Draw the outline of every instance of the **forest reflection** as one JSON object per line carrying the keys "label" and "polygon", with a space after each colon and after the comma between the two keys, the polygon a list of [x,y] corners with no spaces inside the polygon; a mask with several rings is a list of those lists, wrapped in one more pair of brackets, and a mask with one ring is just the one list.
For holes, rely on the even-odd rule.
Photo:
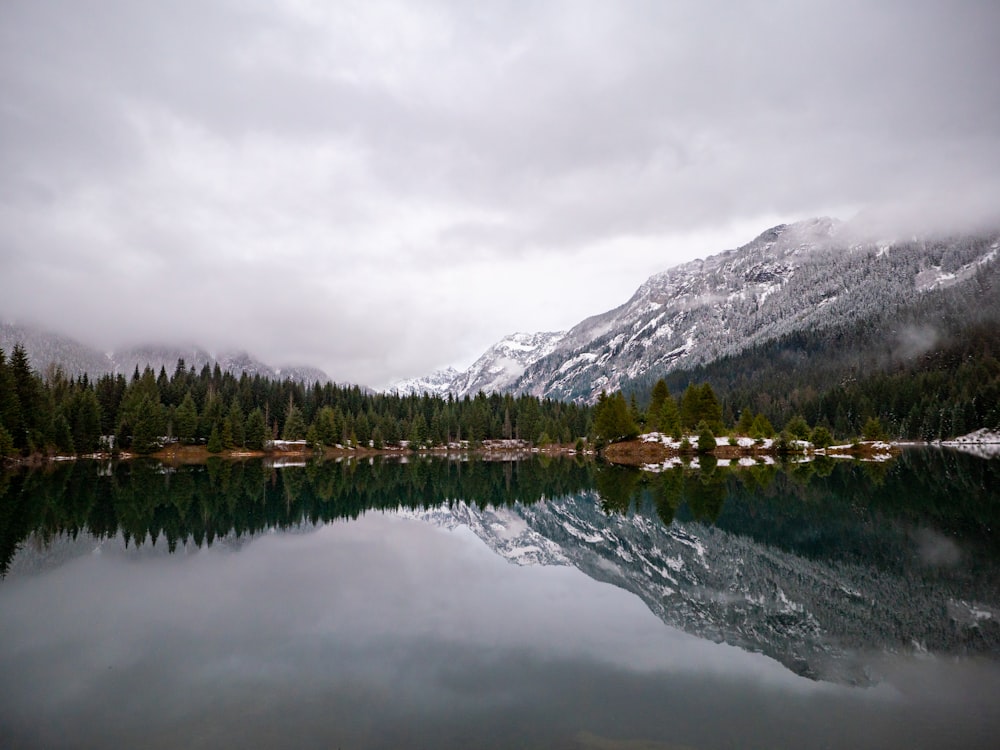
{"label": "forest reflection", "polygon": [[17,549],[32,533],[41,544],[60,535],[90,534],[99,539],[121,535],[127,544],[166,544],[171,552],[180,544],[211,545],[214,539],[358,517],[371,510],[426,509],[462,502],[484,509],[537,503],[549,498],[594,494],[608,515],[654,511],[664,524],[689,520],[734,527],[785,547],[779,528],[814,526],[813,545],[838,517],[859,516],[932,519],[942,531],[981,538],[989,547],[998,544],[988,531],[1000,521],[994,488],[1000,485],[1000,462],[979,460],[936,451],[914,451],[888,464],[825,461],[732,468],[704,459],[699,468],[677,467],[657,473],[569,458],[534,457],[522,460],[489,461],[437,459],[336,461],[278,468],[258,460],[235,462],[212,459],[205,464],[170,467],[148,459],[109,463],[80,461],[0,474],[0,575],[5,574]]}

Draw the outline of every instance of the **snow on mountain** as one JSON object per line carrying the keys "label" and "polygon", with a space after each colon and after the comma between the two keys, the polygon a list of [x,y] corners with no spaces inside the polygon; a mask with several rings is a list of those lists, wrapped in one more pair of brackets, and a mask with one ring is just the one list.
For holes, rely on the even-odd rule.
{"label": "snow on mountain", "polygon": [[515,333],[505,337],[491,347],[464,372],[454,379],[448,390],[457,397],[477,394],[480,390],[486,393],[506,391],[519,379],[529,365],[550,354],[556,349],[566,332],[542,332],[540,333]]}
{"label": "snow on mountain", "polygon": [[107,354],[67,337],[30,326],[8,323],[0,323],[0,347],[8,358],[15,345],[22,344],[28,356],[29,361],[38,372],[43,373],[53,363],[62,367],[66,374],[75,377],[85,374],[98,374],[112,370],[113,364]]}
{"label": "snow on mountain", "polygon": [[443,395],[447,393],[453,381],[460,375],[459,371],[452,367],[435,370],[429,376],[401,380],[394,383],[386,390],[391,393],[395,392],[403,396],[412,395],[421,395],[425,393],[433,395]]}
{"label": "snow on mountain", "polygon": [[681,265],[650,277],[625,304],[606,313],[588,318],[570,330],[552,353],[529,365],[520,379],[509,387],[515,391],[562,399],[594,400],[601,390],[613,391],[629,380],[652,371],[660,373],[704,363],[739,352],[797,330],[821,329],[873,316],[875,312],[906,304],[918,294],[971,281],[985,266],[996,263],[1000,234],[890,243],[863,243],[833,219],[815,219],[769,229],[743,247]]}
{"label": "snow on mountain", "polygon": [[472,396],[481,391],[486,393],[507,391],[519,379],[529,365],[555,351],[565,333],[562,332],[543,332],[539,333],[516,333],[508,335],[492,346],[463,373],[451,367],[434,371],[429,376],[400,380],[386,390],[404,395],[428,393],[434,395],[450,394],[460,398],[468,395]]}
{"label": "snow on mountain", "polygon": [[274,368],[245,352],[223,353],[216,357],[198,346],[175,346],[150,344],[123,348],[106,354],[62,335],[28,326],[0,322],[0,348],[8,355],[18,342],[23,345],[33,368],[43,375],[50,366],[60,366],[67,375],[77,377],[85,374],[94,379],[105,373],[120,373],[130,378],[137,367],[140,372],[148,366],[158,373],[162,367],[170,376],[174,373],[179,359],[183,359],[186,369],[193,367],[197,373],[206,365],[213,368],[217,363],[222,370],[238,376],[244,373],[271,378],[289,378],[303,382],[329,382],[330,378],[323,371],[313,367],[294,367]]}
{"label": "snow on mountain", "polygon": [[642,513],[606,515],[596,494],[590,491],[581,495],[551,498],[541,503],[486,510],[461,502],[422,511],[401,512],[446,528],[467,527],[500,555],[518,565],[571,565],[596,580],[612,584],[635,594],[666,624],[700,637],[768,655],[798,674],[813,679],[865,686],[879,681],[867,658],[872,652],[927,649],[939,653],[964,653],[972,640],[986,638],[994,649],[997,630],[983,631],[974,613],[986,605],[958,600],[949,586],[888,569],[874,574],[868,566],[803,557],[748,537],[698,522],[664,524],[658,517]]}

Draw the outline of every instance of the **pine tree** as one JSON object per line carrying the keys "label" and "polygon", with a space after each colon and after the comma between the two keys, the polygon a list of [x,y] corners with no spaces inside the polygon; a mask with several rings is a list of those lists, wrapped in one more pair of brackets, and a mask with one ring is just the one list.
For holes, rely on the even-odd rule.
{"label": "pine tree", "polygon": [[658,423],[657,427],[660,432],[667,434],[679,440],[681,434],[681,425],[679,408],[675,399],[669,395],[664,400],[658,413]]}
{"label": "pine tree", "polygon": [[14,435],[23,432],[23,427],[20,404],[18,396],[16,383],[13,372],[5,357],[4,352],[0,348],[0,425],[4,426],[8,436],[14,442]]}
{"label": "pine tree", "polygon": [[703,454],[708,453],[715,449],[717,445],[716,438],[707,422],[703,421],[698,424],[698,434],[697,451]]}
{"label": "pine tree", "polygon": [[307,427],[301,412],[297,406],[291,405],[286,415],[285,425],[283,435],[283,440],[295,441],[304,439]]}
{"label": "pine tree", "polygon": [[254,408],[249,414],[247,418],[245,430],[245,443],[246,447],[252,450],[263,450],[265,442],[267,439],[267,428],[263,412],[258,408]]}
{"label": "pine tree", "polygon": [[807,422],[801,415],[795,415],[786,423],[785,430],[792,439],[799,440],[808,440],[811,431]]}
{"label": "pine tree", "polygon": [[198,428],[198,415],[196,405],[189,389],[174,412],[174,428],[176,436],[182,443],[190,444],[195,442]]}
{"label": "pine tree", "polygon": [[24,347],[19,343],[14,346],[11,354],[9,366],[13,377],[20,414],[20,420],[11,425],[11,433],[16,448],[25,451],[42,448],[45,440],[41,434],[42,390],[42,383],[32,370]]}
{"label": "pine tree", "polygon": [[773,427],[768,419],[762,414],[757,414],[753,422],[749,432],[749,436],[755,439],[767,438],[771,438],[775,435]]}
{"label": "pine tree", "polygon": [[232,445],[242,447],[245,443],[245,418],[238,398],[234,396],[230,404],[226,419],[226,423],[228,427]]}
{"label": "pine tree", "polygon": [[145,395],[142,399],[135,413],[135,417],[132,426],[132,439],[131,446],[133,450],[139,453],[151,453],[160,447],[159,437],[162,433],[161,429],[162,421],[162,408],[157,398],[155,404],[151,396]]}
{"label": "pine tree", "polygon": [[224,449],[219,431],[217,427],[213,425],[207,444],[207,450],[211,453],[220,453]]}
{"label": "pine tree", "polygon": [[735,429],[736,434],[743,436],[749,436],[751,431],[754,419],[754,415],[749,407],[744,407],[740,414],[738,422]]}
{"label": "pine tree", "polygon": [[92,453],[100,449],[101,425],[101,418],[100,405],[94,391],[89,388],[84,388],[73,397],[71,413],[72,417],[71,425],[74,447],[79,453]]}
{"label": "pine tree", "polygon": [[638,434],[638,428],[632,416],[622,393],[619,391],[611,396],[607,396],[602,392],[594,411],[594,431],[597,438],[607,442],[615,442],[635,438]]}
{"label": "pine tree", "polygon": [[664,404],[667,399],[671,398],[668,386],[664,379],[660,378],[654,385],[651,394],[650,403],[647,411],[648,415],[647,422],[655,429],[660,430],[659,422],[662,409]]}

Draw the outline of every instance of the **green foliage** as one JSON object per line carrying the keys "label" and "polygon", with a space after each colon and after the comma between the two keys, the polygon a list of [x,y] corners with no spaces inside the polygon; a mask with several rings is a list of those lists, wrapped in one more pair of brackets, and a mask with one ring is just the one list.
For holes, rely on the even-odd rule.
{"label": "green foliage", "polygon": [[805,441],[809,439],[810,431],[809,425],[801,415],[795,415],[785,424],[785,430],[792,439]]}
{"label": "green foliage", "polygon": [[283,440],[295,441],[305,439],[305,435],[307,427],[301,411],[298,407],[293,405],[289,407],[286,418],[284,430],[282,436]]}
{"label": "green foliage", "polygon": [[884,440],[886,436],[880,421],[877,417],[869,417],[866,421],[862,429],[862,438],[867,441],[871,441]]}
{"label": "green foliage", "polygon": [[703,421],[714,431],[720,434],[726,431],[723,423],[721,406],[710,384],[706,382],[701,385],[689,384],[682,397],[680,409],[680,417],[681,427],[688,430],[697,429],[697,425]]}
{"label": "green foliage", "polygon": [[207,451],[214,454],[221,453],[224,449],[223,444],[219,430],[216,426],[213,426],[207,443]]}
{"label": "green foliage", "polygon": [[[237,397],[234,397],[231,402],[227,413],[225,426],[228,430],[231,446],[243,447],[246,441],[244,412]],[[225,442],[227,434],[223,433],[223,441]]]}
{"label": "green foliage", "polygon": [[0,423],[0,458],[13,456],[16,452],[13,439],[10,434],[4,426]]}
{"label": "green foliage", "polygon": [[132,423],[131,449],[140,454],[151,453],[159,448],[163,422],[162,409],[158,399],[154,402],[148,395],[144,395],[135,410]]}
{"label": "green foliage", "polygon": [[196,441],[198,426],[198,415],[196,406],[191,392],[187,391],[174,413],[174,434],[182,443],[190,444]]}
{"label": "green foliage", "polygon": [[757,414],[753,421],[749,432],[749,436],[755,439],[773,438],[775,433],[774,429],[769,420],[762,414]]}
{"label": "green foliage", "polygon": [[609,396],[602,392],[594,409],[594,433],[598,440],[606,442],[615,442],[634,438],[639,434],[638,427],[633,418],[622,393],[619,391]]}
{"label": "green foliage", "polygon": [[751,409],[748,407],[744,407],[741,412],[740,416],[735,428],[736,434],[743,436],[750,436],[755,416]]}
{"label": "green foliage", "polygon": [[814,428],[809,439],[812,444],[817,448],[826,448],[833,444],[833,436],[825,426],[819,425]]}
{"label": "green foliage", "polygon": [[[104,375],[95,382],[70,380],[56,370],[44,382],[29,369],[23,349],[19,351],[15,367],[0,351],[0,420],[20,453],[69,445],[60,417],[67,421],[75,450],[90,452],[100,446],[101,435],[115,435],[118,447],[136,451],[155,450],[161,436],[171,434],[186,444],[206,440],[214,429],[225,446],[245,446],[260,450],[270,438],[302,439],[312,425],[323,445],[352,442],[390,446],[416,434],[424,445],[463,439],[477,441],[509,435],[536,441],[543,433],[563,443],[590,432],[593,424],[591,407],[524,396],[479,395],[462,399],[364,393],[359,387],[329,384],[306,386],[296,382],[245,375],[237,377],[206,365],[199,374],[179,363],[173,374],[136,369],[130,379],[120,375]],[[29,409],[21,410],[20,393],[30,397]]]}
{"label": "green foliage", "polygon": [[707,422],[703,421],[698,425],[698,433],[697,452],[704,454],[713,451],[717,446],[716,438]]}
{"label": "green foliage", "polygon": [[263,412],[258,408],[254,408],[249,414],[246,421],[245,432],[245,446],[251,450],[263,450],[265,441],[268,439],[267,429]]}

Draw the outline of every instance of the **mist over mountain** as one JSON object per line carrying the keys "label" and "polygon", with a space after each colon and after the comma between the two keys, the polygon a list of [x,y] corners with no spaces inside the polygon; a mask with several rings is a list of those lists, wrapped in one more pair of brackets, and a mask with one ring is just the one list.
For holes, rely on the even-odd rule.
{"label": "mist over mountain", "polygon": [[318,368],[307,366],[273,367],[245,351],[221,352],[215,355],[198,346],[181,346],[150,344],[127,347],[106,353],[63,335],[28,325],[0,322],[0,348],[8,355],[16,344],[23,345],[33,368],[42,374],[55,365],[74,378],[85,374],[92,380],[106,373],[130,375],[137,369],[141,372],[148,366],[157,373],[162,367],[169,375],[175,371],[179,360],[183,360],[185,367],[199,371],[206,365],[213,369],[216,364],[224,371],[239,375],[243,373],[274,379],[290,379],[305,383],[330,382],[329,376]]}
{"label": "mist over mountain", "polygon": [[[741,247],[677,266],[649,278],[624,305],[581,321],[562,336],[540,339],[538,345],[520,352],[525,371],[519,377],[490,379],[480,373],[504,372],[505,339],[486,352],[469,370],[459,375],[442,391],[462,396],[478,389],[522,392],[556,399],[593,401],[602,390],[611,391],[748,352],[795,333],[831,331],[841,336],[847,328],[857,329],[847,337],[861,343],[859,330],[879,326],[874,339],[897,359],[917,356],[931,349],[965,323],[1000,320],[1000,299],[991,282],[998,272],[999,231],[891,240],[872,239],[853,226],[826,217],[772,227]],[[958,320],[941,320],[945,313]]]}

